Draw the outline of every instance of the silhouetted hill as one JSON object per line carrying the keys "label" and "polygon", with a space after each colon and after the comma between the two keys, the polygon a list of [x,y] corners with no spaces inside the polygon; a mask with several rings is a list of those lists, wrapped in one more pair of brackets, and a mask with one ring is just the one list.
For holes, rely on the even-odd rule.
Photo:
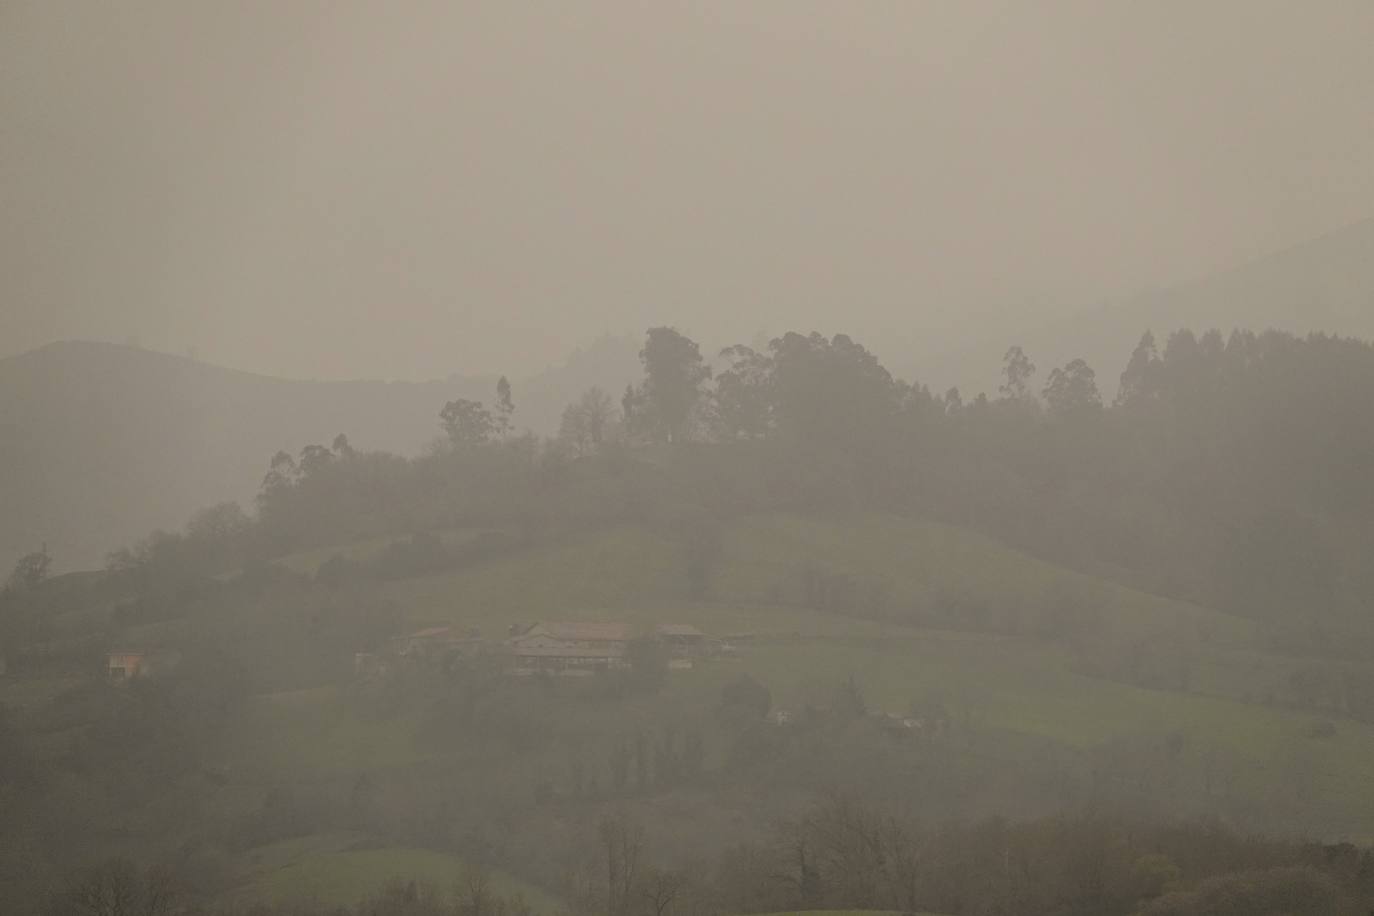
{"label": "silhouetted hill", "polygon": [[1018,342],[1039,368],[1037,382],[1042,384],[1050,369],[1082,356],[1095,368],[1105,398],[1111,399],[1134,344],[1145,330],[1153,330],[1162,349],[1168,332],[1184,326],[1200,332],[1215,327],[1226,333],[1238,327],[1258,331],[1272,328],[1302,335],[1317,331],[1365,339],[1374,338],[1374,222],[1371,218],[1293,247],[1204,278],[1099,307],[1060,321],[995,330],[978,344],[925,360],[914,373],[917,378],[941,389],[956,383],[966,395],[995,392],[1002,358],[1009,344]]}
{"label": "silhouetted hill", "polygon": [[[128,346],[65,341],[0,361],[0,569],[7,570],[17,556],[46,541],[60,569],[77,568],[101,563],[105,553],[161,527],[179,527],[196,508],[230,498],[248,505],[275,450],[295,451],[312,442],[328,443],[340,431],[358,448],[414,453],[437,435],[437,413],[446,400],[462,397],[490,400],[495,378],[456,376],[433,382],[303,381],[265,377]],[[564,404],[593,383],[616,393],[636,372],[637,347],[633,341],[607,337],[573,353],[566,364],[525,380],[514,379],[517,425],[551,433]]]}

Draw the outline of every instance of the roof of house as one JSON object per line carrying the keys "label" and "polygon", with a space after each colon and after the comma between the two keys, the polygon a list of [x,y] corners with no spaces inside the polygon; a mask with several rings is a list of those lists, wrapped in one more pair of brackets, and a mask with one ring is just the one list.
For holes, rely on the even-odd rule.
{"label": "roof of house", "polygon": [[555,639],[584,642],[628,642],[632,637],[632,629],[628,624],[616,622],[546,622],[535,624],[519,636],[544,635]]}
{"label": "roof of house", "polygon": [[516,644],[511,651],[517,658],[547,658],[604,659],[621,658],[625,653],[624,645],[607,644],[594,648],[583,648],[571,645],[549,646],[532,646]]}
{"label": "roof of house", "polygon": [[423,629],[398,638],[408,640],[435,638],[449,634],[451,628],[447,626],[442,626]]}
{"label": "roof of house", "polygon": [[693,626],[685,624],[662,624],[657,627],[657,631],[660,635],[674,637],[704,638],[706,634],[699,629]]}

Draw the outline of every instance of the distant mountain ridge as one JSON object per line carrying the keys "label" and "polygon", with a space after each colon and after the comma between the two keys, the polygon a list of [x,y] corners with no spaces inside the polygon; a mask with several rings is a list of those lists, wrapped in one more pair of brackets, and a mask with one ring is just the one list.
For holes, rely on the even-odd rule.
{"label": "distant mountain ridge", "polygon": [[[179,357],[116,344],[64,342],[0,360],[0,576],[20,554],[46,542],[62,570],[97,565],[108,551],[163,527],[179,527],[196,508],[227,499],[250,501],[274,451],[327,442],[343,431],[356,447],[414,454],[438,434],[437,414],[445,401],[459,397],[491,400],[496,377],[456,375],[442,381],[414,382],[285,380],[214,366]],[[1038,385],[1054,367],[1083,356],[1094,368],[1105,399],[1113,397],[1119,376],[1140,333],[1150,328],[1163,346],[1165,335],[1177,327],[1261,330],[1272,327],[1304,335],[1313,330],[1374,340],[1374,218],[1208,277],[1044,324],[1005,325],[967,346],[934,341],[930,351],[888,361],[897,374],[941,389],[958,384],[967,399],[980,391],[995,392],[1003,353],[1009,344],[1020,344],[1039,368]],[[572,353],[565,364],[524,379],[513,378],[517,426],[554,433],[562,408],[585,388],[598,384],[614,396],[639,375],[638,339],[606,336]]]}
{"label": "distant mountain ridge", "polygon": [[1317,332],[1374,340],[1374,217],[1205,277],[1091,309],[1055,322],[1003,327],[974,344],[919,361],[911,375],[937,388],[958,385],[966,396],[995,392],[1002,358],[1009,344],[1019,344],[1040,369],[1036,380],[1041,384],[1052,368],[1082,356],[1095,370],[1105,398],[1111,399],[1133,347],[1145,330],[1153,330],[1162,349],[1168,332],[1185,326],[1200,332],[1214,327],[1226,334],[1238,328],[1260,331],[1271,328],[1302,335]]}
{"label": "distant mountain ridge", "polygon": [[[491,401],[497,378],[453,376],[442,381],[414,382],[285,380],[206,364],[182,357],[109,343],[61,342],[0,361],[0,577],[19,555],[46,542],[61,570],[99,565],[107,552],[161,528],[179,527],[196,508],[232,498],[248,506],[274,452],[327,442],[342,431],[356,448],[415,454],[438,435],[438,412],[447,400],[462,397]],[[517,426],[551,434],[564,405],[587,387],[600,384],[614,395],[637,374],[637,343],[625,338],[604,337],[572,354],[565,364],[526,379],[513,379]]]}

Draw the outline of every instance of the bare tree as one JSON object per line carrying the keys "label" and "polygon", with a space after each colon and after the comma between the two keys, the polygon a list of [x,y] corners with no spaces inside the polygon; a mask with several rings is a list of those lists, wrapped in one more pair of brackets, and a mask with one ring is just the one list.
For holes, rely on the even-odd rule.
{"label": "bare tree", "polygon": [[881,827],[882,864],[885,888],[889,905],[894,905],[906,912],[918,911],[919,880],[925,852],[924,844],[918,831],[900,817],[892,816],[885,819]]}
{"label": "bare tree", "polygon": [[473,864],[466,868],[457,890],[457,908],[461,916],[492,916],[496,909],[496,899],[492,890],[490,872],[483,864]]}
{"label": "bare tree", "polygon": [[52,559],[45,543],[39,550],[25,555],[19,559],[4,586],[17,591],[34,587],[43,581],[49,574]]}
{"label": "bare tree", "polygon": [[678,872],[650,866],[644,880],[641,894],[648,904],[653,916],[662,916],[684,893],[688,884],[686,876]]}
{"label": "bare tree", "polygon": [[803,821],[802,830],[812,836],[823,874],[846,903],[862,908],[875,908],[878,900],[884,854],[880,822],[872,813],[844,796],[835,795]]}
{"label": "bare tree", "polygon": [[47,909],[48,916],[169,916],[177,911],[178,894],[173,876],[167,870],[155,868],[142,871],[133,863],[125,859],[114,859],[83,872],[67,890],[53,899]]}
{"label": "bare tree", "polygon": [[567,443],[579,456],[595,452],[607,438],[614,416],[614,410],[610,396],[599,387],[592,387],[583,393],[578,400],[567,405],[562,416],[558,438]]}
{"label": "bare tree", "polygon": [[606,890],[606,916],[627,916],[632,910],[633,893],[638,879],[639,862],[644,846],[643,828],[622,813],[604,817],[599,826],[598,834],[602,850],[605,856],[607,885]]}
{"label": "bare tree", "polygon": [[780,852],[781,868],[773,873],[772,878],[787,887],[791,899],[790,905],[803,909],[813,909],[818,907],[824,895],[822,876],[806,830],[799,828],[787,832],[784,841],[784,847]]}

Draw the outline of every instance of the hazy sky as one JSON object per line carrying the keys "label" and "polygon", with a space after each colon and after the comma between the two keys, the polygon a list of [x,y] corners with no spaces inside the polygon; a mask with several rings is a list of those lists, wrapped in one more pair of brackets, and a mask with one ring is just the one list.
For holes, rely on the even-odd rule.
{"label": "hazy sky", "polygon": [[935,334],[969,336],[993,322],[1063,314],[1104,298],[1196,275],[1374,214],[1374,2],[902,3],[305,3],[0,2],[0,356],[66,337],[131,340],[225,364],[284,375],[427,377],[458,371],[530,372],[596,335],[670,322],[715,343],[791,328],[852,331],[888,358]]}

